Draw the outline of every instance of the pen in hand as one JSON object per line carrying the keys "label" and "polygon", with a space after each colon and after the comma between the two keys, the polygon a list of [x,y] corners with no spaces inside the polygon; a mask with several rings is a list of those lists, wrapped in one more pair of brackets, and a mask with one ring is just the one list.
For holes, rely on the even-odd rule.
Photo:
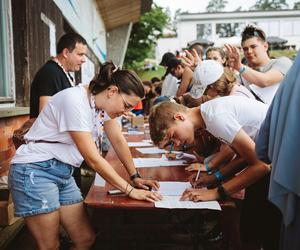
{"label": "pen in hand", "polygon": [[[199,178],[201,170],[199,169],[201,169],[199,166],[199,168],[196,175],[195,181],[193,187],[194,189],[196,186],[197,181]],[[201,158],[196,151],[193,151],[193,152],[196,157],[198,161],[201,161]]]}

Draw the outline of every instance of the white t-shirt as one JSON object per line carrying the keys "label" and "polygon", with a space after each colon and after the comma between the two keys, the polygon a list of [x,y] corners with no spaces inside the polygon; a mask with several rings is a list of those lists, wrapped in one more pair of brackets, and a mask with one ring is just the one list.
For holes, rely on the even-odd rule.
{"label": "white t-shirt", "polygon": [[[59,143],[38,143],[30,142],[19,147],[11,163],[28,163],[48,160],[53,158],[76,167],[80,166],[83,160],[83,158],[77,148],[68,131],[81,131],[92,132],[94,126],[93,121],[92,109],[88,99],[87,92],[82,84],[78,86],[66,89],[51,97],[48,103],[39,115],[37,119],[24,138],[30,141],[39,140],[61,142]],[[109,116],[105,113],[104,121],[109,120]],[[100,123],[100,115],[98,121]]]}
{"label": "white t-shirt", "polygon": [[[237,79],[244,85],[248,88],[252,90],[263,102],[270,105],[274,97],[281,82],[279,82],[270,86],[266,87],[260,87],[249,82],[242,77],[238,77]],[[280,57],[276,59],[271,59],[269,63],[261,68],[260,67],[258,71],[264,73],[272,69],[274,69],[278,71],[284,76],[285,76],[292,64],[292,62],[289,58],[285,57]]]}
{"label": "white t-shirt", "polygon": [[258,133],[261,125],[265,118],[268,109],[268,105],[253,99],[240,96],[227,96],[214,99],[210,101],[206,102],[200,106],[200,110],[204,121],[206,126],[206,130],[208,131],[217,138],[226,143],[231,144],[238,132],[242,129],[254,140],[255,140]]}
{"label": "white t-shirt", "polygon": [[167,74],[165,78],[163,83],[162,86],[161,96],[176,96],[177,91],[178,87],[178,79],[170,74]]}

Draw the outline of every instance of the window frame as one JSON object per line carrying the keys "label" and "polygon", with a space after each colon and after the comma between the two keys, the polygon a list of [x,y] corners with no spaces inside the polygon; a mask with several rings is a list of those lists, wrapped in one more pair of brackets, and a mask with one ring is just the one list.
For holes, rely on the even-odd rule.
{"label": "window frame", "polygon": [[0,21],[0,45],[2,49],[0,48],[1,52],[0,65],[1,69],[0,70],[2,76],[0,80],[3,84],[1,87],[2,89],[0,93],[0,108],[5,107],[15,107],[15,80],[14,59],[13,36],[12,15],[11,0],[2,0],[0,3],[1,20]]}

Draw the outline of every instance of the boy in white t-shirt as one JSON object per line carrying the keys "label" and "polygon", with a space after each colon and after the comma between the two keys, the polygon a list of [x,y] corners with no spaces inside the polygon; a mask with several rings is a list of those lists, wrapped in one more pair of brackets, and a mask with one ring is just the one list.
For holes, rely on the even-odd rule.
{"label": "boy in white t-shirt", "polygon": [[[228,96],[219,98],[206,102],[199,107],[191,108],[187,108],[178,104],[167,102],[162,103],[154,107],[149,117],[150,133],[153,142],[163,148],[172,142],[176,146],[183,144],[193,144],[194,140],[194,131],[200,128],[204,128],[214,136],[232,147],[240,157],[235,159],[213,175],[220,184],[217,188],[211,189],[187,189],[183,194],[181,199],[194,201],[224,199],[229,195],[235,193],[246,187],[246,201],[247,199],[247,189],[256,186],[256,184],[261,185],[260,180],[270,172],[270,167],[257,158],[255,152],[255,140],[258,134],[261,124],[265,117],[269,105],[267,105],[252,99],[238,96]],[[270,221],[262,219],[254,214],[254,218],[249,214],[246,215],[256,222],[257,227],[268,230],[269,234],[277,237],[280,227],[280,222],[275,225],[267,223]],[[235,168],[235,162],[240,163],[241,159],[247,163],[247,167],[239,174],[223,184],[224,176],[228,176]],[[267,200],[267,196],[252,202],[260,204],[267,204],[265,207],[271,206]],[[275,214],[266,209],[260,212],[263,216]],[[256,238],[261,237],[254,234],[257,245],[263,245],[262,240]],[[281,221],[274,215],[273,221]],[[268,186],[264,183],[262,189]],[[258,186],[258,191],[262,187]]]}

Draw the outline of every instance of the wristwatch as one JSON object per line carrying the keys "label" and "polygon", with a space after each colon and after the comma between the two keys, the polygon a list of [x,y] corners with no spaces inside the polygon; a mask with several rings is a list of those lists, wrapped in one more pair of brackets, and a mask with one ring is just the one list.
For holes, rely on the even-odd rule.
{"label": "wristwatch", "polygon": [[220,199],[221,200],[225,200],[229,198],[229,194],[227,192],[224,188],[223,185],[220,185],[217,187],[217,191],[219,195]]}
{"label": "wristwatch", "polygon": [[136,173],[130,176],[130,180],[132,181],[136,178],[141,178],[141,176],[138,171]]}

